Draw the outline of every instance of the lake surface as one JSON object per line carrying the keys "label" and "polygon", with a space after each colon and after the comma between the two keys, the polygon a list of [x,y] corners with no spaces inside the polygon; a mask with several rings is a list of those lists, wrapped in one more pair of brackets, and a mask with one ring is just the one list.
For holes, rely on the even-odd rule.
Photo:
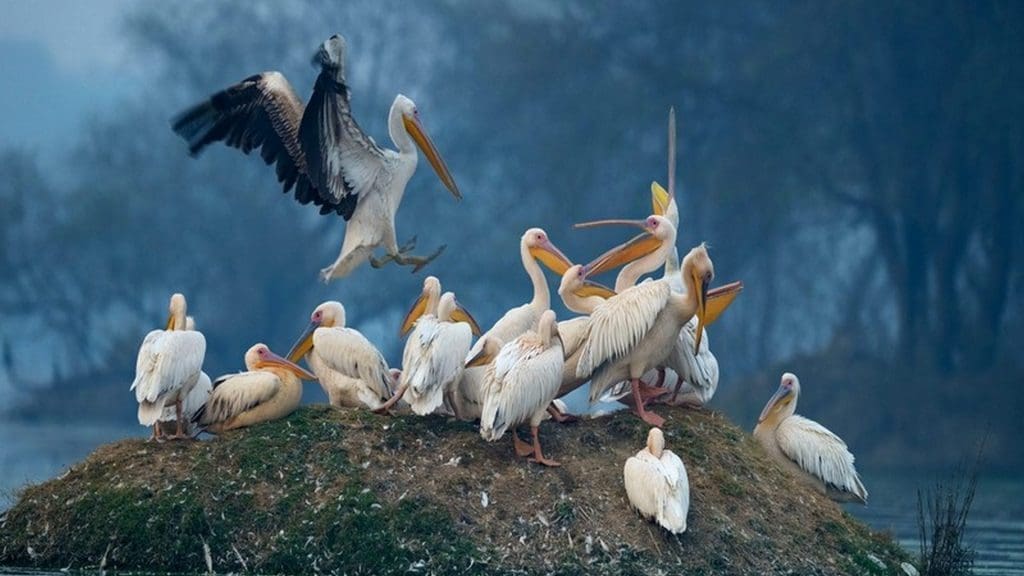
{"label": "lake surface", "polygon": [[[17,489],[29,482],[38,482],[58,475],[69,465],[82,459],[100,444],[131,436],[145,436],[149,432],[139,427],[97,426],[9,423],[0,421],[0,437],[5,439],[0,445],[0,509],[5,509],[12,503]],[[992,576],[1024,575],[1024,478],[980,478],[976,496],[968,522],[968,543],[976,549],[975,574]],[[932,487],[941,474],[898,475],[881,470],[861,470],[870,494],[870,505],[866,507],[848,506],[847,510],[876,529],[889,532],[914,555],[918,552],[917,489]],[[0,568],[0,574],[44,574],[37,572],[26,572]]]}

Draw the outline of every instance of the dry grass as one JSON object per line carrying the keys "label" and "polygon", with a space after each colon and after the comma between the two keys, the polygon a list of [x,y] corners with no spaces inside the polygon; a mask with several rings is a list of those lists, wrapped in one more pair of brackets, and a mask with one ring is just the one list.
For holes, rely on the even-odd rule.
{"label": "dry grass", "polygon": [[[205,572],[204,543],[216,571],[254,571],[264,573],[470,573],[739,574],[893,574],[907,557],[888,537],[874,534],[829,501],[799,484],[768,460],[750,437],[717,414],[660,407],[668,445],[686,462],[692,487],[688,532],[677,538],[642,520],[628,506],[622,484],[622,463],[645,443],[646,425],[627,413],[563,426],[548,422],[541,427],[546,456],[561,460],[563,467],[550,470],[513,458],[510,439],[485,444],[471,424],[435,417],[389,417],[317,406],[304,408],[285,420],[200,443],[154,445],[131,439],[103,447],[63,477],[28,489],[0,523],[0,564],[47,567],[139,569],[184,572]],[[882,569],[868,555],[882,559]]]}

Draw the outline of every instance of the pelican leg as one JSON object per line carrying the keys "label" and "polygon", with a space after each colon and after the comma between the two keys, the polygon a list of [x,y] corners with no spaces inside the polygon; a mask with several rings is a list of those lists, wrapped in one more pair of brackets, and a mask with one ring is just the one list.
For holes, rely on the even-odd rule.
{"label": "pelican leg", "polygon": [[382,414],[386,412],[394,406],[402,397],[406,391],[408,384],[400,386],[394,395],[379,407],[373,410],[374,413]]}
{"label": "pelican leg", "polygon": [[184,432],[184,421],[182,405],[182,401],[180,399],[175,402],[176,414],[176,431],[174,435],[169,437],[171,439],[186,439],[190,437]]}
{"label": "pelican leg", "polygon": [[437,250],[428,256],[420,256],[400,254],[393,255],[392,260],[399,265],[410,265],[414,266],[412,273],[416,273],[443,253],[447,245],[441,245]]}
{"label": "pelican leg", "polygon": [[529,459],[531,462],[535,462],[546,466],[553,467],[561,466],[559,462],[545,458],[543,455],[539,439],[539,430],[538,426],[531,426],[531,430],[533,441],[533,449],[534,457]]}
{"label": "pelican leg", "polygon": [[552,419],[561,424],[565,424],[577,422],[579,418],[573,414],[563,413],[556,408],[554,404],[550,404],[546,410],[551,415]]}
{"label": "pelican leg", "polygon": [[149,441],[155,441],[159,442],[162,441],[162,436],[160,427],[160,423],[159,421],[153,424],[153,431]]}
{"label": "pelican leg", "polygon": [[635,378],[631,380],[634,403],[634,411],[644,421],[653,426],[660,427],[664,425],[664,419],[658,415],[652,412],[648,412],[645,408],[645,401],[641,394],[640,378]]}
{"label": "pelican leg", "polygon": [[517,456],[522,457],[526,457],[533,454],[534,450],[532,446],[522,441],[518,434],[517,430],[513,429],[512,434],[514,449]]}

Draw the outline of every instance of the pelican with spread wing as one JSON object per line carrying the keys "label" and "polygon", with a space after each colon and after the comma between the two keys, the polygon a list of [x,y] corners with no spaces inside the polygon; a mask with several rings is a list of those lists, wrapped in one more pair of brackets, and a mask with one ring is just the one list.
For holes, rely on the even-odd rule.
{"label": "pelican with spread wing", "polygon": [[[309,102],[305,107],[281,72],[271,71],[257,74],[221,91],[175,117],[172,128],[187,141],[193,156],[218,140],[247,154],[258,148],[266,164],[276,163],[277,178],[286,192],[293,190],[298,202],[319,205],[321,214],[338,213],[348,222],[339,259],[320,272],[324,282],[346,276],[368,259],[375,268],[392,261],[418,270],[438,256],[445,246],[428,256],[410,255],[415,239],[399,247],[393,219],[418,162],[417,147],[421,149],[447,189],[459,200],[462,196],[452,176],[421,123],[415,103],[400,93],[392,104],[388,120],[389,134],[398,151],[382,148],[361,129],[351,114],[349,88],[346,82],[344,62],[346,42],[336,34],[323,43],[312,61],[321,68]],[[378,259],[372,255],[377,246],[383,246],[387,255]]]}

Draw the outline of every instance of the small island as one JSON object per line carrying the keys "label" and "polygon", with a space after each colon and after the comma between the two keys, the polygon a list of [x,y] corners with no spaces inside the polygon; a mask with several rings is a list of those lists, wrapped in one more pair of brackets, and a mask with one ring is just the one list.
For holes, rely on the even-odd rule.
{"label": "small island", "polygon": [[186,573],[214,572],[392,574],[547,574],[899,574],[908,556],[890,537],[876,533],[780,469],[765,456],[753,438],[716,412],[664,407],[666,445],[683,459],[689,472],[691,500],[687,532],[676,537],[641,519],[628,505],[622,479],[623,462],[645,444],[648,427],[632,414],[622,413],[567,425],[544,423],[545,449],[563,465],[552,470],[512,458],[511,441],[484,443],[473,424],[441,417],[387,416],[320,405],[303,407],[286,419],[199,442],[153,443],[134,438],[103,446],[58,478],[26,488],[0,521],[0,565],[48,568],[135,570]]}

